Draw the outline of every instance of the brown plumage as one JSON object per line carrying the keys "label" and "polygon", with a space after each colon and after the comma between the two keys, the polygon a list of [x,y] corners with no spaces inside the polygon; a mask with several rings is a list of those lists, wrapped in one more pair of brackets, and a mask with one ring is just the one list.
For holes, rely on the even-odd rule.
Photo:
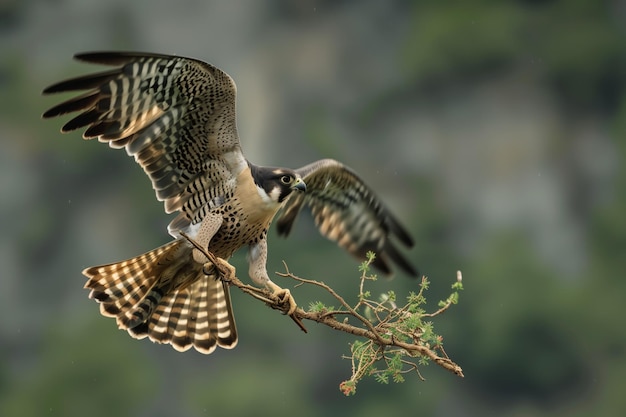
{"label": "brown plumage", "polygon": [[373,265],[385,274],[391,274],[390,260],[394,262],[410,276],[417,276],[418,272],[398,251],[390,237],[395,237],[403,244],[409,247],[413,246],[413,241],[410,236],[372,191],[352,169],[332,159],[322,159],[296,170],[307,185],[307,192],[294,195],[287,201],[282,214],[277,221],[277,230],[280,235],[288,235],[299,212],[305,205],[311,209],[315,223],[323,235],[339,244],[343,248],[360,259],[365,259],[367,251],[373,251],[376,255]]}
{"label": "brown plumage", "polygon": [[[228,287],[221,280],[203,273],[206,257],[179,234],[183,231],[219,258],[227,259],[241,247],[249,247],[249,274],[256,283],[289,298],[289,292],[272,283],[267,273],[267,230],[279,210],[285,208],[278,220],[279,233],[287,236],[301,208],[309,207],[321,232],[361,260],[369,249],[377,253],[375,266],[386,274],[391,273],[390,262],[395,263],[412,277],[418,272],[397,250],[396,243],[410,247],[414,244],[411,237],[364,182],[349,168],[334,160],[321,160],[299,169],[260,167],[249,162],[242,153],[235,121],[235,84],[227,74],[211,65],[195,59],[155,54],[115,52],[78,54],[75,58],[88,62],[115,66],[111,70],[63,81],[44,89],[45,94],[69,91],[87,91],[47,110],[43,116],[47,118],[74,112],[80,113],[64,125],[62,133],[86,127],[82,137],[108,143],[113,148],[124,148],[142,167],[150,179],[158,200],[163,201],[166,213],[179,212],[167,228],[174,241],[142,255],[122,262],[88,268],[84,271],[91,297],[100,303],[102,315],[115,317],[118,325],[137,338],[148,337],[155,342],[170,343],[178,350],[193,348],[208,354],[218,346],[232,349],[238,341]],[[290,298],[292,312],[296,303]]]}
{"label": "brown plumage", "polygon": [[225,283],[213,277],[204,277],[201,264],[190,262],[191,250],[183,240],[178,239],[145,254],[122,262],[87,268],[83,273],[90,279],[84,287],[91,289],[90,297],[100,302],[100,312],[106,316],[115,317],[119,327],[127,330],[136,338],[148,337],[155,342],[172,344],[175,349],[183,351],[193,346],[200,352],[211,353],[217,345],[233,348],[237,342],[237,334],[228,290]]}

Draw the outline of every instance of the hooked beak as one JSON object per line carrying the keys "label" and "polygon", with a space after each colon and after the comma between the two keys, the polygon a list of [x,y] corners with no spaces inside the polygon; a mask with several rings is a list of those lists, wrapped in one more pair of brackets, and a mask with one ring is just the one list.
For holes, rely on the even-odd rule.
{"label": "hooked beak", "polygon": [[302,192],[306,192],[307,187],[306,186],[305,182],[300,178],[297,178],[291,188],[294,190],[296,190]]}

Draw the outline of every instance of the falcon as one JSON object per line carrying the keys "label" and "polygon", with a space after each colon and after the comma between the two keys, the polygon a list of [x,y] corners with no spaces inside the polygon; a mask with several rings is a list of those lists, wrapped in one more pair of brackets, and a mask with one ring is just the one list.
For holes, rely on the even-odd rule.
{"label": "falcon", "polygon": [[80,113],[62,126],[62,133],[84,128],[83,139],[95,138],[115,149],[124,148],[144,170],[167,213],[179,213],[167,227],[173,241],[146,253],[124,261],[84,269],[90,296],[98,302],[103,315],[116,318],[118,327],[138,339],[147,337],[154,342],[171,344],[178,352],[193,348],[207,355],[217,347],[234,348],[238,338],[227,281],[206,272],[207,258],[189,239],[225,262],[240,248],[248,247],[249,276],[258,285],[287,300],[290,314],[297,307],[289,292],[271,281],[266,268],[268,227],[282,208],[276,220],[279,235],[288,235],[300,211],[309,208],[320,232],[359,259],[364,259],[368,250],[377,253],[373,265],[384,274],[390,274],[392,262],[412,277],[418,272],[400,253],[397,246],[413,247],[413,240],[383,203],[352,169],[332,159],[323,159],[298,169],[258,166],[247,160],[242,151],[236,125],[236,87],[232,78],[220,69],[196,59],[156,54],[121,52],[78,53],[75,58],[85,62],[113,66],[109,70],[66,80],[47,87],[43,94],[80,90],[81,94],[47,110],[42,117],[49,118],[75,112]]}

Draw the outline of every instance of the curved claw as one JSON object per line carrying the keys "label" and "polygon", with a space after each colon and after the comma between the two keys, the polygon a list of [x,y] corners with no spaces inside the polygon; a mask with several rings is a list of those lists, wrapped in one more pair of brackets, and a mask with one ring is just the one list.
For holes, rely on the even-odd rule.
{"label": "curved claw", "polygon": [[288,310],[286,310],[286,314],[291,316],[296,311],[297,307],[295,300],[288,289],[285,289],[280,287],[271,281],[267,282],[267,286],[272,292],[276,296],[280,298],[281,303],[285,304],[289,304]]}
{"label": "curved claw", "polygon": [[236,268],[229,263],[225,260],[218,257],[212,256],[212,258],[205,262],[202,269],[204,274],[208,276],[213,276],[217,274],[218,278],[226,282],[229,282],[236,272]]}

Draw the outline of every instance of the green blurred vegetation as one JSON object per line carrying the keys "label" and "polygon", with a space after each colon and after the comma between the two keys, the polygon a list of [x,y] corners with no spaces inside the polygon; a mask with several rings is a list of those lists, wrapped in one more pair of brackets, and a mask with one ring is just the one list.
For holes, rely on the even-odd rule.
{"label": "green blurred vegetation", "polygon": [[[517,79],[552,96],[562,123],[568,127],[583,119],[592,119],[609,138],[618,166],[601,190],[592,189],[573,164],[593,160],[595,148],[571,150],[571,132],[565,129],[550,136],[550,166],[570,173],[566,185],[571,209],[584,236],[584,269],[573,271],[546,261],[524,228],[514,226],[484,233],[474,251],[458,250],[455,226],[435,172],[404,179],[419,198],[406,198],[411,218],[405,218],[418,243],[414,258],[431,280],[430,301],[445,297],[457,268],[462,268],[466,286],[460,303],[435,322],[450,356],[463,367],[466,377],[463,381],[431,365],[423,372],[428,381],[385,386],[364,381],[355,397],[344,398],[336,386],[350,374],[349,363],[339,357],[349,351],[350,338],[316,327],[304,336],[289,320],[234,292],[233,296],[241,339],[237,349],[208,356],[175,353],[171,348],[134,340],[116,329],[114,321],[99,316],[97,306],[86,299],[79,270],[89,265],[129,257],[164,243],[167,220],[141,172],[123,153],[81,142],[79,135],[57,138],[58,121],[39,122],[39,115],[55,100],[40,97],[41,83],[25,50],[7,43],[0,64],[0,117],[3,146],[3,199],[4,261],[0,378],[0,416],[84,415],[191,416],[216,415],[358,415],[363,417],[405,413],[448,416],[598,416],[621,415],[626,409],[621,383],[626,372],[626,328],[622,324],[626,243],[626,25],[626,7],[623,1],[547,0],[507,1],[390,2],[385,17],[394,16],[402,28],[401,42],[393,46],[393,68],[399,69],[394,82],[353,109],[369,127],[402,109],[404,114],[425,103],[434,106],[463,95],[469,87],[513,73],[524,75]],[[348,299],[357,294],[358,264],[319,237],[304,220],[288,242],[270,235],[270,270],[281,270],[284,258],[296,275],[325,281]],[[358,153],[347,154],[330,112],[311,104],[300,133],[315,150],[353,165],[356,158],[366,165],[378,155],[386,158],[386,138],[369,137]],[[378,17],[372,4],[319,1],[306,22],[306,30],[316,32],[316,22],[331,19],[348,23],[345,35],[362,44],[356,29],[366,24],[370,38],[391,49],[385,33],[377,32]],[[281,27],[298,34],[305,19],[270,1],[261,28]],[[19,27],[26,5],[10,1],[0,12],[6,34]],[[417,285],[401,276],[392,281],[378,280],[371,292],[393,290],[401,297]],[[88,69],[61,57],[68,65],[45,75],[48,82]],[[320,296],[293,290],[297,301],[304,305]],[[105,224],[96,236],[90,222]],[[243,255],[234,258],[244,276]],[[145,45],[126,38],[122,45]],[[579,259],[561,259],[562,264],[578,263]],[[127,35],[143,39],[139,29]],[[203,58],[212,59],[209,45]]]}

